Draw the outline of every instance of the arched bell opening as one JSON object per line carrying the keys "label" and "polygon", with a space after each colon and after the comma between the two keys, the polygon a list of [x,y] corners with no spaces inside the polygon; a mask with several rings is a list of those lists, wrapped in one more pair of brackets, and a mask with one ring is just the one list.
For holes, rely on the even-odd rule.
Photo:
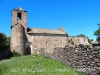
{"label": "arched bell opening", "polygon": [[17,15],[17,20],[21,20],[22,16],[22,15],[19,11]]}

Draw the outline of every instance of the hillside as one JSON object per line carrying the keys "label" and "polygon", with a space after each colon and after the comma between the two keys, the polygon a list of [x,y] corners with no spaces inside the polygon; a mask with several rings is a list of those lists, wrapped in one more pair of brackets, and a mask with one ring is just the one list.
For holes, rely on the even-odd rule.
{"label": "hillside", "polygon": [[12,57],[12,58],[8,60],[4,60],[0,61],[0,75],[86,75],[80,72],[75,69],[70,68],[63,64],[58,62],[51,59],[47,59],[42,55],[36,55],[38,56],[32,55],[27,55],[29,56],[14,57]]}

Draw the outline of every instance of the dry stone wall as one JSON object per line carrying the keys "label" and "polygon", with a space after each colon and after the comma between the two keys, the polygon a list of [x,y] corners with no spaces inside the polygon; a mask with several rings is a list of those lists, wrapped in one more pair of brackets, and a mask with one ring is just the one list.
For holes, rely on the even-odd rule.
{"label": "dry stone wall", "polygon": [[96,49],[94,46],[94,48],[86,46],[79,45],[81,46],[75,46],[74,48],[72,47],[67,46],[63,48],[55,48],[53,54],[45,54],[45,55],[48,59],[49,57],[53,58],[53,59],[63,63],[67,65],[78,69],[82,71],[83,72],[84,72],[88,75],[100,75],[100,47],[96,47]]}

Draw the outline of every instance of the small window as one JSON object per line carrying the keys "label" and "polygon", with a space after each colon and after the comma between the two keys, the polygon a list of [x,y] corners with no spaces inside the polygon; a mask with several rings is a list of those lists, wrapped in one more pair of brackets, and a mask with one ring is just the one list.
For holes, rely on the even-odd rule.
{"label": "small window", "polygon": [[72,39],[71,40],[72,42]]}
{"label": "small window", "polygon": [[22,15],[21,14],[19,11],[17,15],[17,20],[21,20]]}
{"label": "small window", "polygon": [[79,39],[76,40],[79,41]]}
{"label": "small window", "polygon": [[85,42],[85,39],[84,40]]}
{"label": "small window", "polygon": [[48,46],[48,42],[46,42],[46,46]]}

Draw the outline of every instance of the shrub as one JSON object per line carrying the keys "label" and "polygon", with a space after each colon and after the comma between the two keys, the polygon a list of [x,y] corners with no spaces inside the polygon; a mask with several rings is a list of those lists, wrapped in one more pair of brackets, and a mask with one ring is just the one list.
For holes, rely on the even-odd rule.
{"label": "shrub", "polygon": [[13,56],[13,57],[17,57],[21,56],[21,55],[14,51],[12,52]]}
{"label": "shrub", "polygon": [[74,45],[74,43],[75,42],[71,41],[71,45]]}

